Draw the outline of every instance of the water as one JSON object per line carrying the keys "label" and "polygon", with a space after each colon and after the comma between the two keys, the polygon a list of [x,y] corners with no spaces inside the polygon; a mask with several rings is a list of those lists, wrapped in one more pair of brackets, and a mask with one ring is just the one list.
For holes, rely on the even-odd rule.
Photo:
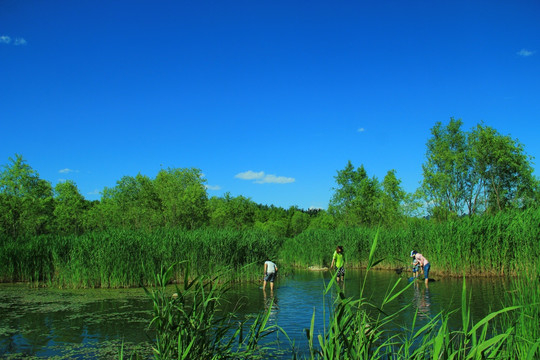
{"label": "water", "polygon": [[[0,356],[4,358],[66,358],[73,359],[116,358],[122,345],[128,354],[135,349],[144,354],[149,354],[152,334],[147,328],[151,315],[151,303],[141,289],[101,290],[89,289],[75,290],[35,289],[22,285],[11,285],[1,284],[0,289]],[[329,272],[298,271],[294,274],[279,278],[272,293],[268,287],[264,292],[259,284],[246,284],[234,287],[227,295],[226,310],[234,311],[240,316],[250,316],[271,307],[270,323],[280,325],[295,342],[296,347],[303,353],[308,349],[305,331],[310,325],[312,317],[315,311],[315,333],[321,333],[337,292],[331,291],[323,298],[323,291],[329,279]],[[398,332],[401,325],[406,327],[418,309],[418,327],[440,311],[458,309],[461,303],[462,279],[446,278],[430,283],[427,290],[423,282],[418,282],[385,308],[389,314],[406,304],[412,305],[397,318],[394,324]],[[474,321],[478,321],[490,312],[502,308],[501,302],[509,284],[501,279],[476,279],[467,279],[467,288],[470,292],[470,309]],[[374,305],[380,305],[385,294],[400,276],[393,272],[373,271],[369,275],[364,294]],[[364,273],[359,270],[348,270],[344,290],[346,296],[358,297]],[[461,319],[459,312],[450,322],[450,327],[459,328]],[[402,274],[400,288],[408,284],[407,275]]]}

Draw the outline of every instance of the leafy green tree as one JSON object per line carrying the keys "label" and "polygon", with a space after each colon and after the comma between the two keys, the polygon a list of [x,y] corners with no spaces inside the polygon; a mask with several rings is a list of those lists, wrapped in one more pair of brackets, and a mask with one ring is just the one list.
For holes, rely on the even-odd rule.
{"label": "leafy green tree", "polygon": [[292,211],[293,214],[290,220],[290,236],[295,236],[301,233],[309,227],[310,221],[310,215],[305,212],[295,208]]}
{"label": "leafy green tree", "polygon": [[39,235],[47,232],[51,224],[52,214],[54,208],[52,187],[50,183],[39,178],[39,174],[25,161],[21,155],[16,154],[14,158],[9,158],[10,164],[4,165],[0,175],[0,231],[14,238],[25,235]]}
{"label": "leafy green tree", "polygon": [[54,189],[54,209],[53,213],[55,226],[54,227],[55,233],[66,234],[82,234],[84,217],[87,207],[87,202],[80,193],[76,185],[73,181],[69,180],[67,181],[58,183]]}
{"label": "leafy green tree", "polygon": [[105,188],[102,194],[102,198],[100,204],[92,209],[89,213],[88,223],[90,228],[100,229],[107,228],[121,228],[144,229],[150,229],[164,225],[164,220],[161,205],[161,201],[158,195],[153,182],[150,178],[144,175],[139,174],[135,177],[131,176],[124,176],[119,180],[114,188]]}
{"label": "leafy green tree", "polygon": [[430,206],[430,210],[434,208],[445,209],[444,213],[461,215],[464,211],[472,180],[468,179],[471,175],[470,168],[471,160],[467,150],[467,136],[461,129],[462,121],[451,118],[448,125],[444,126],[439,121],[431,130],[432,136],[427,143],[426,161],[423,165],[423,190],[426,197],[426,201]]}
{"label": "leafy green tree", "polygon": [[212,197],[209,201],[208,205],[209,209],[210,225],[219,228],[228,228],[241,229],[252,228],[255,222],[256,204],[248,198],[242,196],[232,197],[229,192],[225,193],[223,198],[216,197]]}
{"label": "leafy green tree", "polygon": [[432,135],[427,144],[426,161],[423,165],[424,180],[422,186],[422,190],[431,215],[438,219],[445,219],[466,214],[472,215],[489,211],[497,211],[514,207],[523,208],[535,203],[538,193],[538,181],[532,174],[531,157],[525,153],[523,145],[508,136],[503,136],[494,129],[480,124],[470,132],[461,131],[462,121],[451,118],[449,123],[444,127],[439,121],[432,130]]}
{"label": "leafy green tree", "polygon": [[380,201],[382,194],[381,185],[375,177],[369,178],[363,165],[356,169],[349,160],[344,170],[339,171],[335,177],[337,185],[335,192],[329,204],[329,212],[336,217],[344,226],[356,226],[361,224],[368,225],[377,224],[380,220],[382,215]]}
{"label": "leafy green tree", "polygon": [[207,209],[208,198],[205,185],[206,180],[202,176],[201,170],[193,168],[169,168],[166,170],[161,170],[154,181],[156,192],[161,202],[165,225],[174,227],[178,226],[189,229],[193,229],[205,225],[208,221],[208,207]]}
{"label": "leafy green tree", "polygon": [[321,209],[311,218],[310,223],[308,229],[319,229],[332,230],[336,228],[336,222],[334,217],[326,211]]}
{"label": "leafy green tree", "polygon": [[527,155],[522,144],[508,136],[501,135],[493,128],[480,124],[471,132],[471,139],[470,143],[471,155],[474,160],[472,171],[476,174],[478,179],[474,199],[471,203],[470,208],[472,213],[479,207],[479,203],[483,200],[486,211],[500,211],[507,208],[521,208],[530,206],[536,199],[538,188],[538,180],[533,176],[532,157]]}
{"label": "leafy green tree", "polygon": [[404,212],[403,208],[407,199],[407,194],[401,186],[401,180],[397,178],[395,170],[389,170],[385,176],[382,183],[382,190],[383,192],[381,197],[382,209],[381,209],[383,221],[388,224],[394,224],[401,221],[404,217]]}

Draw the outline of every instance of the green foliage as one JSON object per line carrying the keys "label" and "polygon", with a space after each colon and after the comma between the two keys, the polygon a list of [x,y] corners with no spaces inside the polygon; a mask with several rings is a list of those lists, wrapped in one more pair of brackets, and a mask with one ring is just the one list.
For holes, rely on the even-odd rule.
{"label": "green foliage", "polygon": [[21,155],[16,154],[15,159],[9,157],[10,165],[3,165],[3,169],[0,173],[0,233],[16,238],[20,236],[39,235],[47,232],[52,222],[54,209],[52,188],[49,182],[39,178],[39,174],[28,165]]}
{"label": "green foliage", "polygon": [[168,293],[166,287],[174,274],[174,264],[155,277],[156,288],[151,290],[145,289],[153,304],[153,318],[149,326],[156,331],[156,339],[153,347],[155,359],[259,359],[272,357],[270,343],[263,346],[258,345],[263,338],[281,329],[274,325],[268,324],[271,307],[264,313],[260,314],[248,324],[248,320],[237,321],[232,313],[224,314],[220,311],[219,305],[227,288],[222,284],[218,284],[219,277],[211,278],[204,276],[189,280],[189,266],[184,266],[182,272],[186,274],[185,279],[181,287],[177,286],[174,294]]}
{"label": "green foliage", "polygon": [[[514,275],[526,270],[536,269],[540,264],[540,248],[537,243],[540,236],[540,208],[502,212],[492,216],[482,216],[458,218],[441,223],[420,219],[410,219],[405,225],[398,227],[381,227],[379,234],[379,244],[377,249],[387,260],[378,266],[394,269],[409,266],[408,255],[412,249],[420,250],[432,263],[432,274],[444,273],[460,276],[464,273],[471,274],[479,274]],[[332,231],[324,230],[308,230],[293,238],[286,239],[281,250],[281,259],[296,266],[329,266],[334,249],[338,245],[344,246],[347,265],[353,267],[366,267],[368,256],[369,242],[375,234],[376,229],[369,227],[346,228],[342,227]]]}
{"label": "green foliage", "polygon": [[[281,239],[265,232],[253,230],[249,231],[202,229],[192,231],[168,228],[161,228],[151,231],[137,231],[124,229],[85,233],[79,236],[67,236],[45,235],[36,237],[20,238],[17,244],[5,236],[0,238],[0,280],[37,282],[63,287],[122,287],[146,285],[152,282],[155,274],[163,267],[181,261],[189,261],[193,266],[192,271],[193,275],[211,274],[227,269],[231,270],[228,274],[233,281],[254,280],[260,273],[260,267],[267,258],[275,256],[282,244]],[[175,274],[175,281],[181,281],[183,274]]]}
{"label": "green foliage", "polygon": [[55,195],[54,199],[55,203],[53,214],[55,223],[54,228],[56,233],[61,234],[80,234],[83,230],[83,219],[87,207],[87,203],[83,196],[80,193],[75,183],[69,180],[67,181],[58,183],[55,187],[54,191]]}
{"label": "green foliage", "polygon": [[460,216],[464,214],[471,215],[504,210],[510,208],[528,208],[536,199],[538,191],[538,181],[532,174],[531,157],[525,154],[523,145],[507,136],[501,135],[493,128],[480,124],[470,132],[461,131],[462,121],[451,118],[447,126],[443,126],[439,121],[431,130],[432,135],[427,144],[426,162],[423,166],[423,180],[422,189],[431,214],[441,220],[446,220],[455,215]]}

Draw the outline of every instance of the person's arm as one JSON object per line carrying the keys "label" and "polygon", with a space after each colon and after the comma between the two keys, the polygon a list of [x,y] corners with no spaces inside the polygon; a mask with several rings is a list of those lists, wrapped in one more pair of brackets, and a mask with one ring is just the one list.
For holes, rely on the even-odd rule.
{"label": "person's arm", "polygon": [[336,257],[333,257],[330,268],[332,268],[330,269],[334,268],[335,258]]}
{"label": "person's arm", "polygon": [[267,263],[265,263],[264,266],[264,275],[266,275],[267,271]]}

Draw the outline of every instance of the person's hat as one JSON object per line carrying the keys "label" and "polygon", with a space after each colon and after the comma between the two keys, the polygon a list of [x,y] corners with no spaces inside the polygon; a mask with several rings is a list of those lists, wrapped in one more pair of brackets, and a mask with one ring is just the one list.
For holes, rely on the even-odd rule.
{"label": "person's hat", "polygon": [[416,253],[417,252],[413,250],[412,252],[411,250],[410,257],[413,257]]}

